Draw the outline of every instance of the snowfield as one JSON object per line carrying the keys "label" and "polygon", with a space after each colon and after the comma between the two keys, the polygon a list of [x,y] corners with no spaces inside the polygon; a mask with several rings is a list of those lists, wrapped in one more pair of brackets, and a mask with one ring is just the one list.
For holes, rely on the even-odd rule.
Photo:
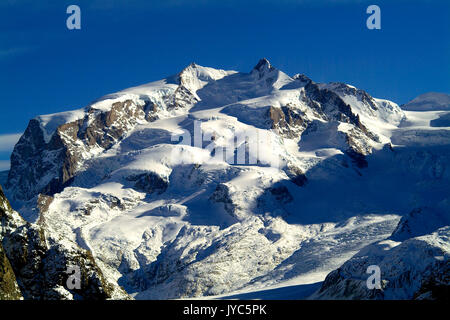
{"label": "snowfield", "polygon": [[[444,235],[449,220],[450,178],[450,126],[436,125],[435,119],[446,119],[450,111],[405,111],[393,102],[372,97],[364,91],[342,83],[317,84],[301,74],[291,78],[264,59],[249,73],[219,70],[192,64],[173,77],[107,95],[83,109],[38,117],[33,121],[16,147],[5,192],[16,210],[30,222],[42,226],[50,236],[63,246],[77,246],[90,252],[107,280],[123,288],[134,299],[226,298],[275,299],[336,298],[367,298],[363,286],[358,284],[354,295],[344,296],[341,284],[332,282],[327,275],[335,269],[349,264],[363,254],[370,260],[372,249],[387,245],[386,257],[375,259],[389,277],[397,277],[392,267],[400,262],[408,271],[431,243],[440,242],[447,252],[441,256],[448,263],[448,237]],[[410,239],[387,240],[412,210],[425,207],[440,213],[429,217],[445,221],[432,226],[420,235],[420,249]],[[394,287],[388,287],[385,298],[412,298],[411,294],[397,292]],[[47,206],[37,205],[40,193],[52,197]],[[255,134],[259,143],[235,139]],[[413,282],[405,292],[416,292],[421,285]],[[327,276],[327,288],[320,287]],[[26,150],[33,150],[31,159]]]}

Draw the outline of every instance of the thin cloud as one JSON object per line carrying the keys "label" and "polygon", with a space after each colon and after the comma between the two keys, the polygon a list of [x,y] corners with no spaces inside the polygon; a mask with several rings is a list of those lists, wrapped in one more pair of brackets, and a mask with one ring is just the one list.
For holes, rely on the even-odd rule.
{"label": "thin cloud", "polygon": [[8,160],[0,160],[0,171],[2,171],[9,170],[10,168],[10,161]]}
{"label": "thin cloud", "polygon": [[8,57],[20,55],[26,53],[31,50],[29,48],[21,47],[18,47],[14,48],[0,49],[0,59],[3,58],[8,58]]}
{"label": "thin cloud", "polygon": [[0,135],[0,152],[11,152],[18,141],[22,134],[20,133],[18,134],[10,134]]}

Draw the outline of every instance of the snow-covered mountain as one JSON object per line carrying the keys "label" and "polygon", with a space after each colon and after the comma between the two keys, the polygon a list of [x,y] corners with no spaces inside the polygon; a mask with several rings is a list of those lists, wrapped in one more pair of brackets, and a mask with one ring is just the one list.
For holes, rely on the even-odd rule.
{"label": "snow-covered mountain", "polygon": [[[114,299],[127,299],[128,295],[116,284],[106,279],[97,265],[91,253],[75,244],[60,238],[55,234],[49,234],[47,229],[39,225],[29,223],[13,210],[0,187],[0,220],[1,224],[0,235],[0,293],[0,299],[31,299],[35,300],[46,299],[76,299],[101,300],[109,298]],[[82,286],[78,289],[68,289],[66,285],[68,277],[67,266],[76,266],[80,268]]]}
{"label": "snow-covered mountain", "polygon": [[401,106],[403,110],[414,111],[429,111],[446,110],[450,110],[450,94],[433,92],[431,92],[420,95],[411,101]]}
{"label": "snow-covered mountain", "polygon": [[[311,298],[318,299],[430,299],[448,301],[449,297],[450,275],[450,230],[448,213],[443,222],[444,227],[438,228],[434,226],[427,233],[410,234],[411,230],[408,224],[412,223],[416,230],[423,230],[422,221],[427,226],[441,220],[433,220],[435,213],[427,210],[415,210],[402,220],[392,236],[382,241],[377,242],[366,247],[336,270],[328,274],[322,286]],[[366,271],[369,265],[379,266],[381,271],[381,288],[368,290],[366,283],[368,275]]]}
{"label": "snow-covered mountain", "polygon": [[[2,222],[0,238],[24,298],[40,295],[28,288],[37,287],[44,298],[93,298],[89,294],[72,292],[66,289],[57,273],[70,263],[90,266],[88,272],[96,279],[88,290],[96,297],[151,299],[209,297],[319,282],[365,246],[389,238],[401,222],[407,228],[401,217],[418,208],[428,208],[446,221],[449,193],[450,127],[433,125],[433,121],[445,115],[445,111],[421,112],[404,111],[391,101],[371,97],[367,92],[343,83],[319,84],[300,74],[290,77],[263,59],[248,73],[214,69],[191,64],[175,76],[105,96],[81,109],[33,118],[14,149],[5,192],[18,212],[8,209],[15,223]],[[15,259],[15,229],[39,233],[39,240],[27,240],[42,247],[39,262],[30,262],[27,268],[52,268],[49,260],[58,261],[58,269],[49,271],[57,280],[42,283],[36,273],[22,272],[22,264]],[[443,225],[430,223],[427,233]]]}

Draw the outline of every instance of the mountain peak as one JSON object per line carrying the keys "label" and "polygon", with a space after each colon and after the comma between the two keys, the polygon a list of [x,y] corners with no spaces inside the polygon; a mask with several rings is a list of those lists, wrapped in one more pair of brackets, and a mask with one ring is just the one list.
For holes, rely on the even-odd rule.
{"label": "mountain peak", "polygon": [[300,82],[309,83],[313,81],[310,78],[303,74],[295,74],[292,78],[295,80],[302,81]]}
{"label": "mountain peak", "polygon": [[183,68],[181,72],[180,71],[180,75],[181,75],[187,72],[193,72],[191,71],[198,69],[199,69],[203,68],[194,62],[191,62],[190,64]]}
{"label": "mountain peak", "polygon": [[178,82],[193,93],[194,93],[208,83],[218,80],[235,72],[233,71],[226,71],[221,69],[217,69],[209,67],[205,67],[192,62],[186,67],[178,74]]}
{"label": "mountain peak", "polygon": [[425,111],[446,110],[450,110],[450,95],[445,93],[433,92],[429,92],[420,95],[414,99],[402,106],[402,109],[410,111]]}
{"label": "mountain peak", "polygon": [[256,66],[252,69],[262,72],[260,71],[271,70],[273,69],[273,68],[268,59],[264,58],[263,58],[261,59],[260,59]]}

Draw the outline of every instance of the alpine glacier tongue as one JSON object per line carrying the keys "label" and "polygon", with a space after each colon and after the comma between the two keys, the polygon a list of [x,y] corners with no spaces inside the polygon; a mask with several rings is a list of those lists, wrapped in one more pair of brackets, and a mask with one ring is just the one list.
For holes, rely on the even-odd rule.
{"label": "alpine glacier tongue", "polygon": [[[46,258],[53,246],[58,246],[58,259],[83,257],[97,280],[91,288],[97,297],[125,296],[119,286],[136,299],[180,298],[221,295],[280,286],[318,282],[367,245],[387,239],[396,229],[401,216],[423,207],[440,221],[427,224],[427,234],[442,226],[449,201],[447,189],[450,181],[450,130],[447,126],[433,127],[433,118],[446,115],[404,111],[391,101],[371,97],[367,92],[342,83],[319,84],[301,74],[292,77],[272,66],[267,59],[261,59],[250,72],[227,71],[191,64],[174,76],[107,95],[81,109],[33,118],[11,155],[11,168],[5,190],[13,205],[30,224],[15,214],[16,223],[2,237],[10,240],[16,227],[43,235],[33,240]],[[39,285],[53,291],[53,297],[77,298],[71,292],[59,287],[59,281]],[[319,297],[329,296],[342,285],[329,282],[331,292],[323,288]],[[422,243],[425,247],[445,234],[441,231]],[[13,244],[5,250],[14,269]],[[400,221],[402,226],[417,225],[411,217]],[[38,291],[29,291],[28,296],[36,296]]]}

